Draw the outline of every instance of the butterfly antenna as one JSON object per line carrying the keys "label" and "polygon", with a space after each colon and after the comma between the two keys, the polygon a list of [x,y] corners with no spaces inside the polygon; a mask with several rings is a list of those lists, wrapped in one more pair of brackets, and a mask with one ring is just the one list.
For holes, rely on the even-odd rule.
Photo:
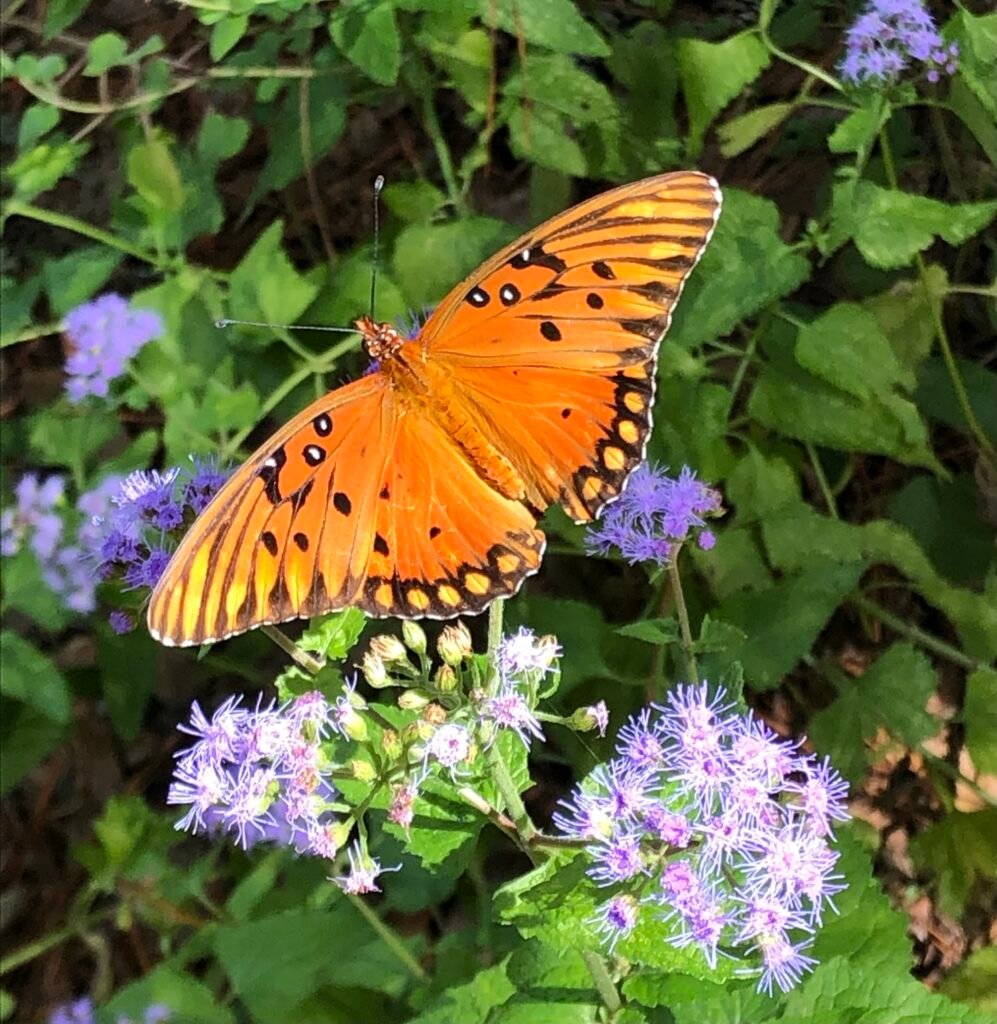
{"label": "butterfly antenna", "polygon": [[236,325],[275,329],[311,330],[338,333],[357,333],[355,328],[338,327],[319,325],[289,324],[282,324],[227,318],[215,320],[215,327],[221,329]]}
{"label": "butterfly antenna", "polygon": [[372,273],[370,297],[370,318],[374,318],[377,276],[379,264],[379,205],[380,195],[385,183],[384,175],[378,175],[373,184],[373,244]]}

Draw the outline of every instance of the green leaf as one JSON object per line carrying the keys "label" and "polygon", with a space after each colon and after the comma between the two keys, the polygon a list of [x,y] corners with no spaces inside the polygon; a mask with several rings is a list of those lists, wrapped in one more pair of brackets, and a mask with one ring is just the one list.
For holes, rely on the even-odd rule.
{"label": "green leaf", "polygon": [[997,774],[997,738],[992,727],[993,708],[997,707],[997,671],[988,667],[982,667],[970,673],[966,681],[966,689],[961,717],[965,730],[965,745],[973,760],[975,768],[979,773]]}
{"label": "green leaf", "polygon": [[[967,430],[966,419],[953,387],[949,369],[941,355],[925,360],[918,377],[918,388],[916,396],[920,406],[930,418],[963,431]],[[997,403],[993,399],[997,385],[997,372],[970,359],[956,359],[955,364],[969,398],[970,405],[985,433],[997,444]]]}
{"label": "green leaf", "polygon": [[[372,252],[366,247],[361,247],[346,255],[332,269],[315,300],[309,307],[304,318],[306,323],[336,325],[349,325],[359,316],[369,312],[372,271]],[[376,319],[387,321],[411,319],[412,308],[393,279],[382,267],[377,276]]]}
{"label": "green leaf", "polygon": [[0,793],[6,793],[15,786],[50,754],[63,741],[67,728],[27,704],[7,705],[4,710],[0,727]]}
{"label": "green leaf", "polygon": [[677,621],[673,618],[658,618],[639,621],[619,627],[614,631],[619,635],[640,640],[644,642],[656,645],[675,643],[680,641],[681,637]]}
{"label": "green leaf", "polygon": [[206,114],[199,128],[195,145],[198,158],[213,169],[221,162],[235,155],[243,148],[250,134],[250,123],[243,117],[230,117],[210,109]]}
{"label": "green leaf", "polygon": [[962,121],[975,137],[984,153],[991,163],[997,165],[997,126],[994,115],[989,112],[976,93],[975,94],[960,75],[951,82],[949,92],[949,107]]}
{"label": "green leaf", "polygon": [[510,145],[515,155],[537,165],[578,177],[586,175],[588,165],[584,151],[578,141],[567,133],[562,115],[555,111],[542,108],[528,110],[522,106],[517,106],[509,116]]}
{"label": "green leaf", "polygon": [[758,691],[775,687],[810,650],[817,637],[843,598],[854,588],[864,568],[863,563],[817,566],[795,577],[783,580],[760,592],[733,594],[717,607],[717,618],[742,630],[747,636],[741,647],[728,649],[730,657],[743,663],[746,685]]}
{"label": "green leaf", "polygon": [[150,1006],[168,1006],[171,1020],[182,1021],[186,1024],[234,1024],[235,1018],[231,1010],[220,1003],[208,986],[166,962],[115,993],[102,1009],[108,1020],[142,1021]]}
{"label": "green leaf", "polygon": [[723,124],[717,130],[721,154],[727,158],[738,156],[756,143],[785,120],[796,107],[791,103],[775,103],[758,107]]}
{"label": "green leaf", "polygon": [[559,53],[599,57],[607,56],[610,50],[599,32],[585,20],[572,0],[479,0],[479,16],[487,28],[497,28],[530,44],[543,47]]}
{"label": "green leaf", "polygon": [[228,975],[233,989],[256,1020],[268,1024],[301,1019],[296,1010],[306,999],[329,985],[375,990],[398,997],[411,979],[405,967],[354,907],[342,898],[327,910],[297,909],[262,919],[217,928],[213,944],[219,962]]}
{"label": "green leaf", "polygon": [[937,677],[930,660],[910,643],[894,643],[860,678],[841,690],[836,701],[813,717],[810,722],[809,735],[817,749],[829,755],[841,773],[854,782],[860,779],[865,772],[867,755],[866,744],[882,728],[906,746],[913,748],[938,731],[938,722],[923,709],[937,686]]}
{"label": "green leaf", "polygon": [[969,1003],[993,1019],[997,1016],[997,946],[991,945],[978,949],[972,953],[946,976],[939,987],[939,991],[950,998],[962,1003]]}
{"label": "green leaf", "polygon": [[0,691],[5,695],[22,701],[60,725],[67,723],[71,716],[71,701],[67,683],[52,661],[20,635],[11,631],[4,631],[0,636]]}
{"label": "green leaf", "polygon": [[910,265],[916,254],[929,248],[938,236],[952,245],[959,245],[985,228],[997,215],[997,200],[977,203],[948,204],[930,198],[879,187],[867,181],[858,181],[853,189],[836,191],[833,215],[836,243],[851,236],[866,262],[880,269],[894,269]]}
{"label": "green leaf", "polygon": [[894,353],[906,369],[916,372],[931,352],[935,337],[931,302],[941,303],[947,291],[948,283],[945,269],[933,263],[926,268],[927,288],[919,278],[898,281],[886,292],[865,299],[861,305],[876,317],[880,329],[889,341]]}
{"label": "green leaf", "polygon": [[951,812],[911,840],[910,851],[915,863],[921,868],[927,868],[934,873],[938,887],[939,906],[942,912],[957,918],[962,916],[967,898],[977,878],[991,880],[997,875],[997,852],[992,839],[997,831],[997,810],[989,808],[973,813]]}
{"label": "green leaf", "polygon": [[369,77],[382,85],[393,85],[397,79],[401,61],[401,42],[393,5],[389,2],[373,3],[369,0],[346,0],[330,15],[329,28],[332,39],[349,60]]}
{"label": "green leaf", "polygon": [[877,104],[858,109],[847,115],[836,127],[828,139],[828,148],[833,154],[850,153],[864,154],[868,152],[876,138],[879,131],[889,118],[890,110],[887,104]]}
{"label": "green leaf", "polygon": [[21,154],[7,169],[7,173],[14,183],[15,193],[20,198],[29,200],[53,187],[63,178],[73,173],[82,157],[90,149],[86,143],[63,142],[59,143],[40,143],[30,150]]}
{"label": "green leaf", "polygon": [[771,59],[765,46],[754,32],[747,30],[717,44],[692,37],[680,39],[678,46],[678,62],[680,79],[689,114],[689,152],[695,156],[700,151],[706,130],[718,114],[749,84],[755,80],[768,65]]}
{"label": "green leaf", "polygon": [[209,53],[213,61],[219,61],[235,47],[245,34],[249,23],[249,18],[247,14],[238,14],[224,17],[213,25],[209,42]]}
{"label": "green leaf", "polygon": [[734,189],[725,189],[723,208],[715,235],[687,285],[669,334],[669,342],[687,349],[727,334],[738,324],[779,298],[792,292],[810,275],[809,260],[781,241],[778,208],[769,200]]}
{"label": "green leaf", "polygon": [[959,45],[958,78],[974,95],[990,116],[992,124],[997,117],[997,14],[990,13],[977,16],[965,10],[959,10],[945,27],[944,35],[947,41],[956,41]]}
{"label": "green leaf", "polygon": [[504,1006],[516,991],[506,974],[506,964],[502,963],[479,971],[471,981],[461,985],[450,986],[417,1016],[410,1018],[408,1024],[483,1024],[506,1019],[506,1013],[495,1014],[496,1009]]}
{"label": "green leaf", "polygon": [[347,656],[359,638],[366,623],[366,617],[363,612],[355,608],[349,608],[342,611],[313,619],[296,644],[303,650],[314,653],[333,661],[341,661]]}
{"label": "green leaf", "polygon": [[873,965],[850,956],[841,956],[823,965],[801,986],[790,993],[786,1001],[784,1021],[832,1021],[836,1024],[897,1024],[901,1021],[923,1024],[988,1024],[985,1017],[971,1007],[957,1004],[928,990],[921,982],[903,973],[884,973]]}
{"label": "green leaf", "polygon": [[393,256],[394,276],[412,307],[420,307],[438,302],[445,293],[496,249],[512,238],[513,233],[509,226],[500,221],[485,217],[473,217],[438,225],[409,225],[398,235]]}
{"label": "green leaf", "polygon": [[38,560],[30,547],[25,547],[13,557],[5,557],[3,564],[3,581],[4,599],[9,608],[23,613],[47,630],[54,633],[64,628],[74,615],[65,605],[62,598],[54,593],[44,582]]}
{"label": "green leaf", "polygon": [[32,149],[44,135],[50,131],[59,123],[60,113],[58,109],[50,105],[39,103],[30,104],[25,110],[18,125],[17,152],[23,153]]}
{"label": "green leaf", "polygon": [[108,31],[92,39],[88,48],[88,62],[83,71],[84,75],[97,77],[105,73],[110,69],[119,65],[127,63],[128,42],[116,32]]}
{"label": "green leaf", "polygon": [[46,39],[50,39],[61,32],[79,18],[90,4],[91,0],[52,0],[46,5],[45,12],[44,34]]}
{"label": "green leaf", "polygon": [[909,391],[915,387],[914,374],[900,363],[882,332],[874,315],[853,303],[838,303],[799,331],[795,349],[796,360],[807,370],[838,388],[864,400],[872,395],[890,391],[897,386]]}
{"label": "green leaf", "polygon": [[117,250],[102,245],[80,246],[64,256],[50,259],[43,264],[42,273],[50,304],[55,315],[61,317],[77,306],[93,297],[107,281],[123,260],[124,254]]}
{"label": "green leaf", "polygon": [[129,152],[127,158],[127,177],[129,182],[153,210],[172,215],[179,213],[184,203],[185,189],[178,169],[170,153],[169,147],[158,138],[136,144]]}
{"label": "green leaf", "polygon": [[[258,319],[275,323],[295,323],[317,294],[318,286],[296,271],[281,247],[283,224],[276,220],[259,237],[232,273],[230,280],[229,298],[230,308],[239,310],[242,319]],[[255,332],[261,346],[268,344],[273,340],[268,332]]]}
{"label": "green leaf", "polygon": [[100,667],[100,679],[107,711],[116,732],[125,741],[133,741],[138,734],[155,682],[154,673],[134,671],[136,664],[154,664],[158,647],[142,626],[133,634],[118,636],[105,626],[98,631],[98,663]]}
{"label": "green leaf", "polygon": [[383,192],[383,198],[388,209],[406,223],[423,223],[430,220],[445,204],[447,200],[442,191],[427,181],[399,182],[388,185]]}
{"label": "green leaf", "polygon": [[669,1024],[758,1024],[774,1018],[778,1006],[773,999],[743,986],[730,990],[707,979],[695,979],[679,974],[664,974],[649,972],[632,973],[623,983],[622,989],[627,999],[647,1007],[663,1007],[668,1015]]}

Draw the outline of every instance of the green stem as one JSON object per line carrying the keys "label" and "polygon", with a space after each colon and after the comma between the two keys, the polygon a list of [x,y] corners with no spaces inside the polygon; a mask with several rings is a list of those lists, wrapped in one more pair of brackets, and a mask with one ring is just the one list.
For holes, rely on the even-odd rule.
{"label": "green stem", "polygon": [[94,115],[105,115],[127,110],[141,108],[192,88],[200,83],[200,78],[189,77],[179,80],[166,89],[143,93],[123,100],[110,103],[80,101],[68,99],[59,93],[22,78],[18,78],[18,83],[27,92],[44,103],[67,112]]}
{"label": "green stem", "polygon": [[96,227],[75,217],[62,214],[13,199],[6,204],[5,217],[21,216],[54,226],[69,230],[109,246],[163,270],[163,262],[155,255],[139,248],[113,234]]}
{"label": "green stem", "polygon": [[835,519],[840,519],[834,494],[827,479],[815,447],[809,440],[805,446],[826,505],[829,513]]}
{"label": "green stem", "polygon": [[877,619],[896,632],[928,650],[970,671],[983,667],[983,663],[973,658],[957,648],[898,617],[863,595],[857,594],[850,599],[860,610]]}
{"label": "green stem", "polygon": [[[943,322],[941,307],[932,289],[927,273],[927,268],[920,253],[915,253],[915,262],[930,311],[935,334],[958,402],[970,431],[982,450],[992,457],[994,453],[993,446],[978,421],[958,369]],[[892,189],[899,191],[899,183],[888,135],[884,127],[878,134],[887,179]]]}
{"label": "green stem", "polygon": [[48,934],[15,950],[0,961],[0,976],[5,974],[27,963],[73,937],[111,916],[116,912],[116,907],[106,907],[80,921]]}
{"label": "green stem", "polygon": [[458,212],[462,214],[466,212],[464,197],[458,184],[449,147],[444,136],[435,107],[433,89],[426,89],[423,98],[423,118],[426,130],[432,142],[451,203]]}
{"label": "green stem", "polygon": [[583,951],[582,957],[592,977],[601,1000],[610,1014],[617,1014],[622,1008],[622,1000],[612,979],[605,961],[599,954],[591,951]]}
{"label": "green stem", "polygon": [[694,644],[687,607],[685,602],[683,589],[677,563],[681,548],[680,545],[669,559],[668,566],[668,575],[679,621],[682,640],[681,645],[685,658],[690,682],[698,684],[700,680],[694,649]]}
{"label": "green stem", "polygon": [[749,338],[748,343],[742,355],[731,384],[730,397],[728,407],[728,419],[735,406],[735,403],[748,368],[754,360],[757,347],[761,333],[767,325],[769,317],[765,315],[759,321]]}
{"label": "green stem", "polygon": [[429,975],[419,963],[399,937],[362,898],[356,895],[349,895],[349,900],[402,964],[406,967],[416,980],[424,983],[430,980]]}
{"label": "green stem", "polygon": [[997,280],[989,286],[959,285],[949,285],[947,288],[947,294],[965,294],[997,299]]}
{"label": "green stem", "polygon": [[314,676],[318,675],[324,667],[322,663],[295,645],[278,627],[271,625],[263,625],[261,628],[263,633],[294,660],[300,667]]}
{"label": "green stem", "polygon": [[760,26],[759,31],[762,41],[771,54],[825,83],[838,92],[843,93],[844,89],[840,82],[822,69],[806,61],[798,59],[782,50],[774,44],[768,34],[767,28]]}

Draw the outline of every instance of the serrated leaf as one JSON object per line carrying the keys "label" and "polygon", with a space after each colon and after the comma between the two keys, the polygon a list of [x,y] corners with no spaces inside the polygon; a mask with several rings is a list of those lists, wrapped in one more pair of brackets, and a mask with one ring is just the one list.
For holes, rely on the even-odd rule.
{"label": "serrated leaf", "polygon": [[875,316],[880,329],[889,342],[896,356],[906,369],[916,372],[931,352],[935,336],[931,302],[941,302],[948,289],[947,275],[943,267],[933,263],[926,268],[927,288],[920,278],[897,281],[888,291],[864,300],[862,306]]}
{"label": "serrated leaf", "polygon": [[997,671],[988,667],[980,667],[967,676],[964,702],[961,717],[965,730],[965,745],[973,760],[976,770],[981,773],[997,774],[997,739],[992,724],[993,710],[997,705]]}
{"label": "serrated leaf", "polygon": [[699,152],[707,129],[717,115],[749,84],[757,78],[770,62],[771,58],[764,44],[754,32],[742,32],[719,43],[715,43],[691,37],[680,39],[678,46],[679,74],[689,114],[689,150],[694,155]]}
{"label": "serrated leaf", "polygon": [[7,167],[7,173],[14,183],[15,193],[20,198],[29,200],[53,187],[63,178],[73,173],[82,157],[90,149],[86,143],[61,142],[49,143],[42,142],[22,154]]}
{"label": "serrated leaf", "polygon": [[879,131],[889,118],[890,109],[885,103],[858,109],[847,115],[836,127],[828,138],[828,148],[833,153],[867,153],[875,140]]}
{"label": "serrated leaf", "polygon": [[479,16],[487,28],[497,28],[527,42],[559,53],[601,57],[607,56],[610,50],[599,32],[585,20],[572,0],[479,0]]}
{"label": "serrated leaf", "polygon": [[358,608],[348,608],[344,610],[313,619],[296,644],[303,650],[314,653],[333,661],[341,661],[347,656],[358,640],[366,623],[366,615]]}
{"label": "serrated leaf", "polygon": [[143,199],[154,209],[173,216],[180,211],[184,202],[185,189],[178,169],[166,144],[157,138],[135,144],[129,152],[127,158],[127,176],[129,182]]}
{"label": "serrated leaf", "polygon": [[937,883],[940,909],[945,913],[957,918],[963,913],[967,896],[977,878],[992,880],[997,873],[997,850],[992,840],[997,831],[997,810],[989,807],[974,813],[951,812],[911,840],[910,850],[916,864],[933,872]]}
{"label": "serrated leaf", "polygon": [[777,686],[788,672],[809,652],[816,638],[840,602],[856,585],[864,568],[863,563],[814,567],[795,577],[782,580],[766,590],[747,594],[733,594],[716,608],[716,617],[741,629],[746,635],[743,645],[728,649],[729,658],[742,662],[747,687],[763,690]]}
{"label": "serrated leaf", "polygon": [[504,1018],[504,1014],[495,1015],[495,1011],[506,1004],[516,991],[507,976],[505,962],[479,971],[471,981],[450,987],[434,1000],[418,1015],[409,1019],[409,1024],[482,1024]]}
{"label": "serrated leaf", "polygon": [[914,373],[901,365],[888,341],[880,331],[876,318],[857,304],[839,303],[800,329],[794,350],[798,363],[816,376],[861,399],[889,390],[896,386],[910,391],[915,387]]}
{"label": "serrated leaf", "polygon": [[422,223],[430,220],[445,204],[447,200],[442,191],[427,181],[400,182],[389,184],[383,191],[383,198],[386,206],[397,216],[407,223]]}
{"label": "serrated leaf", "polygon": [[18,634],[8,630],[0,634],[0,690],[5,696],[22,701],[60,725],[67,723],[71,713],[70,696],[67,682],[51,660],[33,645]]}
{"label": "serrated leaf", "polygon": [[785,120],[796,107],[791,103],[775,103],[761,106],[725,122],[717,130],[721,154],[727,158],[738,156],[756,143]]}
{"label": "serrated leaf", "polygon": [[235,1019],[231,1010],[219,1002],[209,986],[168,964],[163,964],[115,993],[102,1009],[108,1020],[141,1021],[152,1006],[169,1007],[171,1020],[182,1021],[186,1024],[233,1024]]}
{"label": "serrated leaf", "polygon": [[61,317],[77,306],[93,297],[106,282],[122,261],[124,254],[117,250],[101,245],[82,246],[61,257],[49,259],[43,265],[42,274],[53,313]]}
{"label": "serrated leaf", "polygon": [[981,1011],[990,1015],[992,1019],[997,1017],[997,946],[991,945],[979,949],[972,953],[949,974],[945,978],[939,988],[940,992],[959,1002],[971,1004]]}
{"label": "serrated leaf", "polygon": [[[230,307],[239,310],[242,319],[257,319],[278,323],[294,323],[317,295],[318,286],[296,270],[284,252],[281,243],[283,232],[283,223],[275,220],[259,237],[232,273],[230,280],[229,299]],[[273,339],[269,332],[258,332],[253,335],[259,345],[269,344]]]}
{"label": "serrated leaf", "polygon": [[739,323],[777,299],[792,292],[810,275],[810,265],[805,257],[785,244],[779,235],[779,209],[769,200],[735,189],[725,189],[723,207],[716,232],[701,261],[689,280],[669,334],[669,343],[688,348],[727,334]]}
{"label": "serrated leaf", "polygon": [[393,5],[389,2],[373,3],[369,0],[347,0],[334,10],[329,21],[329,29],[332,39],[349,60],[375,82],[384,85],[393,85],[397,79],[401,61],[401,41]]}
{"label": "serrated leaf", "polygon": [[681,639],[678,623],[674,618],[656,618],[643,620],[618,627],[615,631],[618,635],[639,640],[648,643],[658,645],[674,643]]}
{"label": "serrated leaf", "polygon": [[944,35],[947,41],[956,41],[959,45],[958,77],[975,96],[989,114],[992,124],[997,115],[997,14],[991,13],[975,15],[965,10],[959,10],[945,27]]}
{"label": "serrated leaf", "polygon": [[937,686],[937,676],[930,659],[909,643],[894,643],[860,678],[839,692],[837,699],[810,720],[809,734],[817,749],[830,756],[843,775],[855,782],[865,771],[867,754],[865,742],[875,737],[878,730],[884,729],[906,746],[914,748],[937,731],[940,725],[924,708]]}

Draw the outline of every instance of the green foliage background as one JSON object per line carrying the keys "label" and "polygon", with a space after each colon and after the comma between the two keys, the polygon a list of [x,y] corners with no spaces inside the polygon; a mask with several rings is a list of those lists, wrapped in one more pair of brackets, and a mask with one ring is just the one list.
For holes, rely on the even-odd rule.
{"label": "green foliage background", "polygon": [[[689,285],[662,353],[651,457],[718,484],[728,506],[716,549],[685,564],[687,592],[708,677],[744,678],[747,701],[833,759],[859,796],[859,819],[843,841],[849,888],[817,947],[823,966],[787,1000],[768,999],[643,930],[625,943],[619,1021],[981,1021],[992,1006],[993,950],[984,947],[994,908],[997,655],[995,284],[997,17],[983,5],[937,5],[945,36],[962,48],[958,75],[934,90],[905,83],[887,94],[842,92],[833,71],[855,5],[606,3],[565,0],[188,0],[175,6],[52,1],[10,4],[3,66],[6,181],[3,285],[4,495],[24,470],[65,471],[78,494],[109,472],[183,463],[191,453],[237,458],[270,427],[363,367],[356,342],[299,330],[215,329],[219,317],[340,326],[367,310],[371,263],[370,180],[387,175],[377,313],[384,320],[430,303],[517,231],[608,185],[687,165],[714,172],[725,188],[725,208],[714,241]],[[172,730],[189,701],[265,686],[282,664],[258,634],[237,639],[197,660],[73,615],[45,587],[29,551],[4,564],[3,783],[12,850],[3,1015],[33,1021],[71,995],[92,989],[107,1020],[164,1001],[185,1021],[579,1022],[600,1019],[599,999],[583,960],[593,902],[578,861],[555,860],[523,877],[512,852],[474,813],[441,805],[406,853],[387,835],[381,859],[406,862],[374,909],[339,896],[321,865],[271,851],[247,855],[176,835],[163,808]],[[506,611],[509,618],[558,635],[566,654],[557,711],[606,699],[616,721],[680,677],[665,583],[635,568],[582,557],[581,531],[552,512],[546,567]],[[72,406],[61,394],[61,318],[76,305],[110,287],[161,313],[167,333],[142,351],[109,401]],[[563,735],[534,759],[529,805],[539,817],[611,747]],[[964,936],[942,972],[917,964],[960,1003],[930,992],[908,974],[915,961],[902,912],[922,892],[937,918]],[[899,862],[883,841],[894,827],[906,838]]]}

